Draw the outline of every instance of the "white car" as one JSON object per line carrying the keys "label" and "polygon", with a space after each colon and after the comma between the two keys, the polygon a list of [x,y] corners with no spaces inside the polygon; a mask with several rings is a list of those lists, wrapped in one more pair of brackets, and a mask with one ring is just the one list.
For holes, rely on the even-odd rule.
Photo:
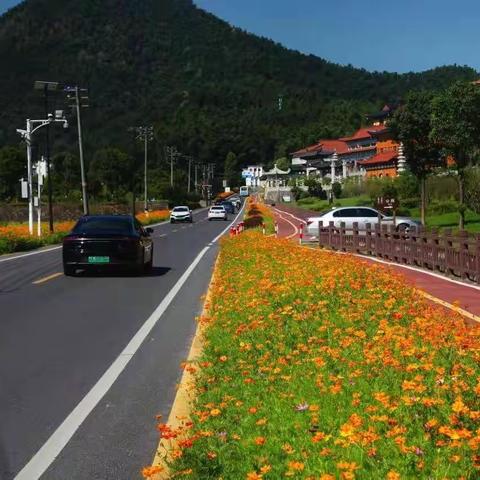
{"label": "white car", "polygon": [[192,223],[193,221],[193,217],[192,210],[187,206],[177,206],[172,209],[172,210],[170,214],[170,221],[171,223],[180,222],[187,222]]}
{"label": "white car", "polygon": [[214,219],[228,220],[228,215],[226,210],[224,206],[218,205],[210,207],[210,208],[208,212],[208,220],[210,221]]}
{"label": "white car", "polygon": [[[345,223],[345,228],[349,229],[353,229],[353,223],[358,222],[358,229],[365,229],[368,222],[373,226],[379,222],[379,215],[381,215],[381,224],[393,225],[394,221],[393,217],[384,215],[372,208],[359,206],[357,207],[348,207],[336,208],[326,213],[322,214],[317,217],[311,217],[307,219],[307,233],[314,237],[318,236],[319,222],[323,222],[323,226],[328,226],[330,222],[333,222],[335,227],[340,227],[342,222]],[[420,226],[420,222],[407,217],[396,217],[396,231],[405,231],[412,227]]]}

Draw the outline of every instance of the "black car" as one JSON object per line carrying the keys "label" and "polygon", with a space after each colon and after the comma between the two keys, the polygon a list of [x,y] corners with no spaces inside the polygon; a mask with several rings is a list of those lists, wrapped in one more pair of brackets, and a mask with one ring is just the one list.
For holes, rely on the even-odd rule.
{"label": "black car", "polygon": [[219,204],[224,207],[228,214],[233,214],[235,213],[235,207],[232,202],[224,201]]}
{"label": "black car", "polygon": [[151,271],[153,262],[153,242],[150,235],[154,230],[150,228],[144,229],[137,219],[129,215],[88,215],[80,218],[72,230],[63,240],[63,261],[64,273],[68,276],[75,275],[78,269],[104,268],[111,267],[127,267],[139,273]]}

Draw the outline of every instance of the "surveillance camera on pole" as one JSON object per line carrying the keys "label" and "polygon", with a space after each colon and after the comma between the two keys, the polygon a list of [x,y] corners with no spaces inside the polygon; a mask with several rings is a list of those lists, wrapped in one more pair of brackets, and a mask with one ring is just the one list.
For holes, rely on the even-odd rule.
{"label": "surveillance camera on pole", "polygon": [[[52,113],[48,114],[46,119],[33,120],[29,119],[26,120],[26,130],[20,129],[16,129],[16,130],[26,142],[27,150],[27,187],[29,210],[29,231],[32,236],[33,233],[33,208],[34,204],[33,189],[33,179],[32,156],[32,136],[36,131],[53,123],[61,123],[65,124],[66,120],[65,118],[56,119]],[[49,169],[48,166],[48,158],[47,161],[47,173]]]}

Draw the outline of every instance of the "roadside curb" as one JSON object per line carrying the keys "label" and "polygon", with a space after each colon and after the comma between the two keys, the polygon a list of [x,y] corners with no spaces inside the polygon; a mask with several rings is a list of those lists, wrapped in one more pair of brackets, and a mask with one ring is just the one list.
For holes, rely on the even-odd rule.
{"label": "roadside curb", "polygon": [[[189,389],[194,383],[194,374],[186,368],[184,368],[170,412],[166,424],[174,430],[184,425],[190,418],[191,407],[194,397]],[[152,463],[152,467],[162,467],[162,471],[151,476],[151,480],[167,480],[171,478],[168,463],[172,460],[171,453],[177,445],[179,439],[167,439],[161,438],[159,443]],[[187,359],[185,362],[186,365],[193,363],[198,359],[202,352],[204,343],[203,340],[204,325],[198,320],[197,327],[192,342]],[[204,300],[200,319],[208,314],[212,292],[212,287],[215,283],[217,272],[218,264],[221,252],[219,252],[214,265],[210,282]]]}

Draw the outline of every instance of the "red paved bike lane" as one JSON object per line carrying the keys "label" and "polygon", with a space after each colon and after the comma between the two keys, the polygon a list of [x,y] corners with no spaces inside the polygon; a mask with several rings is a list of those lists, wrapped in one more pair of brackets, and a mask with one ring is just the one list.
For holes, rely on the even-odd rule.
{"label": "red paved bike lane", "polygon": [[[381,260],[376,258],[358,255],[359,261],[369,263],[379,263],[383,264],[397,274],[401,274],[405,277],[406,283],[413,286],[426,293],[427,297],[431,296],[430,300],[438,302],[438,300],[457,306],[479,319],[472,319],[480,322],[480,286],[461,282],[457,280],[448,278],[435,273],[424,270],[401,265]],[[314,216],[318,216],[318,212],[309,211],[290,206],[280,205],[273,208],[279,227],[279,236],[284,237],[291,236],[293,230],[292,223],[298,227],[303,222],[309,217]],[[444,305],[450,309],[452,305]],[[296,240],[299,235],[295,235]]]}

